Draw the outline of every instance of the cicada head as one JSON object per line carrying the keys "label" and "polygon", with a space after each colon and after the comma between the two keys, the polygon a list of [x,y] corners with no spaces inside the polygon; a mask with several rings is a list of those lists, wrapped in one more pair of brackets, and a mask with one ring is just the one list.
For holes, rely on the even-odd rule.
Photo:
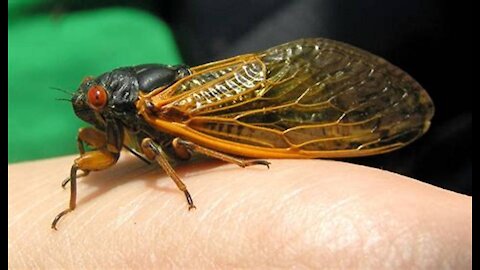
{"label": "cicada head", "polygon": [[176,66],[170,66],[155,64],[138,65],[140,66],[118,68],[110,72],[105,73],[95,78],[91,77],[85,78],[72,98],[72,102],[75,113],[78,117],[100,129],[104,130],[106,120],[112,119],[119,120],[125,127],[134,129],[138,128],[138,124],[142,122],[137,113],[135,103],[138,99],[139,91],[146,93],[154,90],[160,87],[164,87],[170,85],[179,79],[190,74],[188,68],[182,65]]}
{"label": "cicada head", "polygon": [[[72,97],[72,103],[74,111],[77,116],[84,121],[91,124],[100,129],[103,130],[105,125],[105,121],[101,117],[97,110],[93,109],[89,101],[88,93],[94,93],[94,90],[90,91],[91,88],[96,87],[101,91],[101,88],[96,85],[94,78],[88,76],[82,83]],[[99,104],[101,96],[99,95],[104,93],[97,92],[97,96],[98,95],[96,104]]]}
{"label": "cicada head", "polygon": [[126,115],[136,114],[134,112],[135,108],[134,103],[137,99],[138,85],[134,72],[129,68],[121,68],[113,71],[105,73],[95,78],[89,77],[83,80],[80,86],[72,98],[72,102],[75,114],[80,118],[98,128],[104,130],[106,119],[116,119],[121,120]]}

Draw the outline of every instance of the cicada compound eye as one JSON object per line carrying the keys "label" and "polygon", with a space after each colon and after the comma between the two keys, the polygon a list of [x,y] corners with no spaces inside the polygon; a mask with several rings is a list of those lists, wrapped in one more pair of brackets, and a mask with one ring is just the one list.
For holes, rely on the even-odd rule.
{"label": "cicada compound eye", "polygon": [[88,91],[87,96],[89,104],[96,109],[100,109],[104,107],[106,105],[108,98],[107,92],[106,92],[105,88],[99,85],[93,85]]}

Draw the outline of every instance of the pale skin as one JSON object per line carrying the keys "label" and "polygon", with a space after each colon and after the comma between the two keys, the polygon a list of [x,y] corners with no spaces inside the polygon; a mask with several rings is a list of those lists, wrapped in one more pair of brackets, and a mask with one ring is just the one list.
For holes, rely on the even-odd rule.
{"label": "pale skin", "polygon": [[117,165],[102,172],[93,172],[88,176],[78,180],[77,208],[58,222],[58,232],[50,228],[52,218],[68,206],[69,192],[59,186],[68,174],[75,156],[9,165],[8,210],[8,251],[9,267],[13,269],[51,268],[90,269],[154,269],[185,268],[189,269],[274,268],[315,268],[346,269],[359,268],[382,269],[468,269],[472,267],[472,198],[432,186],[410,178],[377,169],[337,161],[317,160],[271,160],[270,170],[261,165],[244,168],[218,161],[206,160],[182,164],[176,167],[194,200],[197,209],[189,211],[184,195],[157,165],[148,165],[124,152]]}

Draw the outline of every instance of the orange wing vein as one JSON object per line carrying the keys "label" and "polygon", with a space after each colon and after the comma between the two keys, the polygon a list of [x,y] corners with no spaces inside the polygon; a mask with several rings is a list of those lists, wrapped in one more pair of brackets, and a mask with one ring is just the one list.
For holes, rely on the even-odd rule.
{"label": "orange wing vein", "polygon": [[155,106],[154,112],[142,109],[142,100],[138,105],[143,116],[148,122],[160,130],[222,152],[248,157],[265,158],[301,158],[362,156],[383,153],[399,148],[413,141],[426,132],[434,112],[434,106],[426,91],[410,76],[384,59],[344,43],[323,39],[303,39],[277,46],[262,52],[244,55],[192,68],[192,75],[182,79],[166,89],[159,89],[140,99],[149,99]]}

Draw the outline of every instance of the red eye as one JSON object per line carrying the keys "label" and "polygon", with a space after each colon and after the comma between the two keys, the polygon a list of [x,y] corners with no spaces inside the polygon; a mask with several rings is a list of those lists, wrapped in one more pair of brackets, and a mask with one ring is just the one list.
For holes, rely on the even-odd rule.
{"label": "red eye", "polygon": [[89,104],[95,108],[97,109],[101,109],[102,108],[106,105],[107,101],[107,95],[106,91],[102,86],[96,85],[91,87],[88,91],[87,95]]}

